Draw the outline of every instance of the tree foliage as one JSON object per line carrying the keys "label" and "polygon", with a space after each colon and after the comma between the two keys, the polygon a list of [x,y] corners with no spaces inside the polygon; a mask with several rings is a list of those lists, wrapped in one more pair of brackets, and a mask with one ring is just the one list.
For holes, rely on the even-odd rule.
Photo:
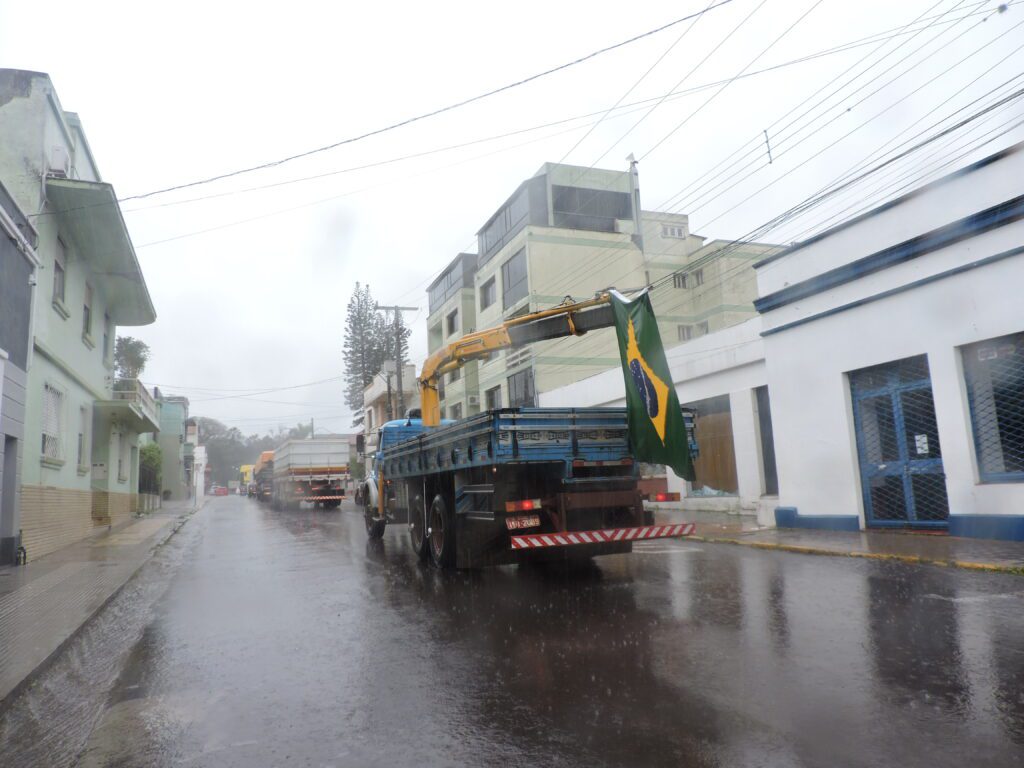
{"label": "tree foliage", "polygon": [[361,413],[364,407],[363,391],[383,368],[385,361],[397,360],[400,366],[405,363],[408,353],[408,341],[411,331],[404,323],[400,312],[397,319],[400,332],[395,333],[395,317],[393,313],[383,313],[377,309],[369,287],[357,283],[347,308],[343,351],[345,390],[345,403],[356,414]]}
{"label": "tree foliage", "polygon": [[145,342],[130,336],[117,336],[115,344],[114,356],[115,372],[119,379],[137,379],[142,373],[151,356],[151,350]]}
{"label": "tree foliage", "polygon": [[155,443],[148,443],[140,448],[139,457],[140,466],[153,472],[157,488],[159,488],[162,481],[162,450],[159,444]]}

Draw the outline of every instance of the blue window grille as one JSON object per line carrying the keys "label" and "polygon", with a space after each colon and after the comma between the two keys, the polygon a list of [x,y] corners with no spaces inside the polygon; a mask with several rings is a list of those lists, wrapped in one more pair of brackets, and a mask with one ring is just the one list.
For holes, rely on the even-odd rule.
{"label": "blue window grille", "polygon": [[980,481],[985,482],[1024,482],[1024,333],[1017,333],[962,347],[962,353]]}

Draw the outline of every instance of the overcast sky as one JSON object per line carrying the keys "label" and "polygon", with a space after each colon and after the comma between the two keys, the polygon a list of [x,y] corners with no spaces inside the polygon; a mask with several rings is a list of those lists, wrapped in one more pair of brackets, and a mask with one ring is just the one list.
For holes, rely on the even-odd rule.
{"label": "overcast sky", "polygon": [[[765,158],[731,192],[697,209],[685,195],[671,204],[690,216],[693,231],[711,237],[739,237],[801,200],[891,140],[891,147],[1024,71],[1024,4],[949,0],[734,0],[706,12],[692,27],[686,22],[544,78],[436,117],[272,168],[121,204],[158,313],[155,325],[119,330],[144,339],[153,350],[145,381],[191,398],[193,414],[213,416],[250,434],[316,418],[317,429],[346,430],[352,420],[342,403],[341,350],[345,306],[355,281],[369,283],[378,301],[422,307],[406,317],[413,327],[412,354],[417,366],[425,354],[426,285],[461,250],[475,250],[475,232],[518,185],[548,160],[624,169],[629,152],[639,157],[644,208],[656,208],[765,130],[778,143],[772,165]],[[704,0],[672,2],[364,3],[288,2],[0,2],[0,66],[49,72],[65,109],[79,113],[101,172],[122,198],[245,168],[353,137],[528,77],[721,2]],[[762,69],[900,28],[920,17],[926,30],[840,52],[665,100],[653,112],[619,109],[583,138],[603,110]],[[783,116],[821,88],[842,82],[842,73],[872,52],[861,68],[892,54],[842,93],[864,86],[786,144]],[[1014,101],[974,135],[997,137],[975,157],[1024,138],[1019,128],[998,138],[997,128],[1023,112]],[[949,144],[919,158],[956,158],[958,145]],[[776,242],[800,236],[804,223],[765,238]],[[590,117],[488,141],[484,139],[596,113]],[[327,173],[332,175],[253,191],[241,190]],[[250,394],[324,380],[320,385]],[[855,196],[830,215],[854,209]]]}

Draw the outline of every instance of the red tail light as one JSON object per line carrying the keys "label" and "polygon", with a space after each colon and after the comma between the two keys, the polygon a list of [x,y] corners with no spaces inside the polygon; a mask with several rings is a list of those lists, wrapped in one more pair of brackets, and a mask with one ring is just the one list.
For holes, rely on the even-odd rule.
{"label": "red tail light", "polygon": [[672,502],[680,500],[680,494],[677,492],[660,492],[655,495],[654,500],[656,502]]}
{"label": "red tail light", "polygon": [[531,499],[533,500],[511,501],[507,501],[505,505],[506,511],[510,513],[537,510],[541,509],[542,503],[540,499]]}

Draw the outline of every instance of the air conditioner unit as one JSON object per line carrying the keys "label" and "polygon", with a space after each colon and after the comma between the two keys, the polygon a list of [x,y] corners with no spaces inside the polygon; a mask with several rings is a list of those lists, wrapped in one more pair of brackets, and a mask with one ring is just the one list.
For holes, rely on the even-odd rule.
{"label": "air conditioner unit", "polygon": [[479,406],[480,401],[480,397],[477,395],[468,395],[468,406]]}
{"label": "air conditioner unit", "polygon": [[52,177],[68,178],[71,170],[71,161],[70,156],[67,150],[63,145],[52,146],[49,154],[48,163],[48,175]]}

